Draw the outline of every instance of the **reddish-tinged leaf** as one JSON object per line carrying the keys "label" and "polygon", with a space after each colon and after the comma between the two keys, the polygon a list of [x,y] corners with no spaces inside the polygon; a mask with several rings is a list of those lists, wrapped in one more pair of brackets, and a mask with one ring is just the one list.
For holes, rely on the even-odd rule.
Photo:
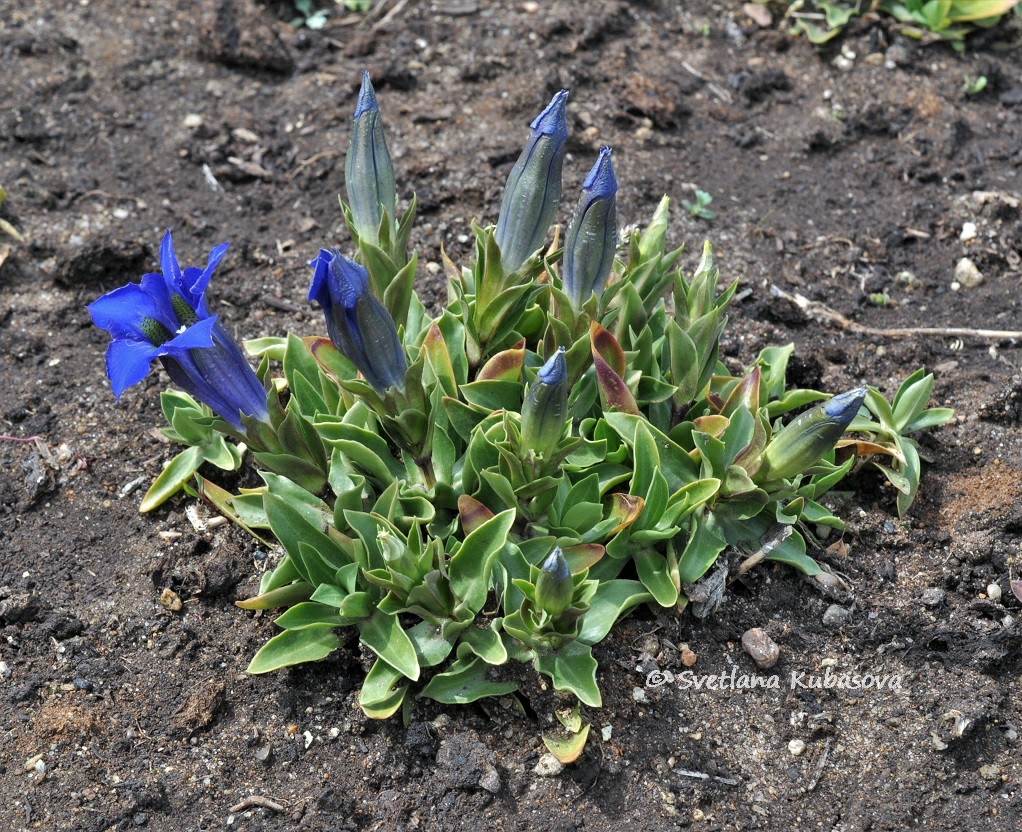
{"label": "reddish-tinged leaf", "polygon": [[436,323],[432,323],[424,339],[422,347],[433,371],[437,377],[445,395],[456,398],[458,389],[455,375],[449,352],[441,331]]}
{"label": "reddish-tinged leaf", "polygon": [[729,425],[729,419],[722,415],[713,414],[705,416],[699,417],[692,422],[695,430],[705,433],[715,438],[719,437]]}
{"label": "reddish-tinged leaf", "polygon": [[610,331],[594,321],[590,328],[590,335],[594,357],[598,353],[614,373],[618,376],[623,378],[627,371],[626,359],[623,349]]}
{"label": "reddish-tinged leaf", "polygon": [[726,402],[721,409],[721,414],[730,417],[743,404],[753,415],[759,410],[759,394],[761,374],[758,364],[734,389]]}
{"label": "reddish-tinged leaf", "polygon": [[624,374],[626,365],[623,351],[611,333],[597,323],[593,321],[590,331],[593,358],[601,400],[604,411],[615,410],[635,415],[640,415],[637,404],[630,390],[614,367],[619,367]]}
{"label": "reddish-tinged leaf", "polygon": [[471,496],[464,494],[458,498],[459,514],[464,534],[467,535],[474,531],[486,522],[494,517],[494,513],[483,504]]}
{"label": "reddish-tinged leaf", "polygon": [[637,520],[643,510],[645,501],[642,497],[619,493],[613,493],[610,510],[610,516],[619,520],[619,524],[609,532],[608,536],[614,535],[628,527]]}
{"label": "reddish-tinged leaf", "polygon": [[880,454],[892,457],[904,463],[905,461],[896,448],[886,446],[863,440],[843,439],[836,443],[837,458],[842,461],[848,458],[848,448],[853,452],[855,456],[862,457]]}
{"label": "reddish-tinged leaf", "polygon": [[576,574],[595,565],[605,554],[605,546],[598,544],[580,544],[562,549],[562,553],[568,564],[572,574]]}
{"label": "reddish-tinged leaf", "polygon": [[348,360],[336,348],[329,338],[317,336],[310,336],[302,338],[304,344],[324,372],[336,382],[342,379],[351,379],[355,377],[355,369]]}
{"label": "reddish-tinged leaf", "polygon": [[594,350],[593,356],[601,398],[602,406],[605,411],[615,410],[635,415],[640,415],[639,409],[631,392],[620,376],[615,373],[599,353]]}
{"label": "reddish-tinged leaf", "polygon": [[575,733],[562,732],[543,734],[543,741],[550,753],[563,764],[567,765],[577,760],[581,755],[585,747],[590,730],[590,724],[586,723],[579,732]]}
{"label": "reddish-tinged leaf", "polygon": [[493,380],[518,382],[521,378],[521,371],[524,360],[525,350],[525,339],[517,343],[514,347],[498,353],[488,360],[477,375],[477,380]]}

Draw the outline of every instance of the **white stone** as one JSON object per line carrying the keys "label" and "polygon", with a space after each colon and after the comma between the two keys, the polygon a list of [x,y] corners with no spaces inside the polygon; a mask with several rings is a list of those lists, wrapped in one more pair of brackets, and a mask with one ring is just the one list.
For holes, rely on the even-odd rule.
{"label": "white stone", "polygon": [[788,744],[789,753],[793,756],[797,757],[804,753],[806,746],[805,742],[800,739],[793,739]]}
{"label": "white stone", "polygon": [[978,231],[976,224],[972,222],[964,222],[960,235],[960,240],[963,242],[967,242],[977,237]]}
{"label": "white stone", "polygon": [[1000,587],[997,583],[992,583],[987,586],[986,592],[988,597],[991,601],[998,601],[1002,596],[1002,591]]}
{"label": "white stone", "polygon": [[956,282],[963,288],[973,288],[981,284],[984,279],[983,275],[975,264],[968,258],[962,258],[957,264],[954,271],[954,277]]}
{"label": "white stone", "polygon": [[536,766],[533,770],[535,774],[541,777],[555,777],[561,774],[564,769],[564,765],[555,757],[550,752],[542,755]]}

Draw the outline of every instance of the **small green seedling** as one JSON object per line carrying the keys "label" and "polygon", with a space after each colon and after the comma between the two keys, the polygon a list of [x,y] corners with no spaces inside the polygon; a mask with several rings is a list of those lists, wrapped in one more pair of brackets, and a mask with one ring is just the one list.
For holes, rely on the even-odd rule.
{"label": "small green seedling", "polygon": [[681,202],[683,206],[689,213],[691,217],[708,220],[712,220],[716,218],[716,213],[707,207],[714,201],[712,195],[707,192],[700,189],[696,189],[694,203],[688,200],[682,199]]}

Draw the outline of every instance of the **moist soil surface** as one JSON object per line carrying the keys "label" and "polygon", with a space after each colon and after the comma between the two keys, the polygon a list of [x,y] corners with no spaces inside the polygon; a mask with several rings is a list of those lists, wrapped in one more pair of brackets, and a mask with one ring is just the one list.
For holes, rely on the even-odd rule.
{"label": "moist soil surface", "polygon": [[[382,2],[365,18],[336,10],[323,30],[292,29],[293,6],[220,0],[0,0],[0,180],[10,194],[1,212],[27,239],[0,238],[0,740],[0,814],[9,830],[404,829],[447,830],[1016,830],[1022,808],[1020,609],[1007,581],[1022,539],[1019,342],[958,333],[874,334],[909,327],[1019,330],[1022,240],[1022,37],[1018,20],[971,38],[964,52],[905,39],[889,22],[860,21],[822,52],[777,24],[761,28],[734,2]],[[416,699],[408,723],[367,721],[355,701],[369,659],[351,642],[326,661],[260,678],[242,672],[273,628],[272,618],[236,608],[275,557],[234,527],[193,525],[182,499],[142,517],[139,496],[176,450],[160,436],[159,372],[115,402],[104,374],[105,335],[91,326],[83,304],[157,266],[158,238],[171,226],[183,262],[199,263],[216,242],[232,241],[210,296],[238,337],[321,333],[324,325],[305,299],[309,261],[320,246],[347,245],[336,202],[360,69],[373,71],[403,197],[418,193],[419,294],[434,310],[444,299],[440,245],[458,260],[469,253],[468,221],[494,222],[501,188],[534,115],[559,87],[572,89],[565,194],[575,194],[601,143],[614,145],[621,222],[645,222],[664,191],[675,197],[671,241],[687,243],[686,270],[711,238],[725,279],[742,279],[721,357],[737,370],[768,344],[796,343],[789,383],[839,392],[869,380],[889,395],[919,365],[936,372],[935,403],[956,408],[954,422],[922,437],[929,464],[911,514],[899,520],[892,490],[877,472],[861,471],[835,506],[849,526],[819,557],[847,578],[851,589],[832,598],[789,568],[761,567],[733,586],[713,618],[635,610],[597,650],[605,708],[585,713],[594,728],[583,758],[554,777],[536,774],[542,734],[556,701],[522,668],[524,715],[498,704],[454,708]],[[815,689],[790,682],[829,672],[898,676],[896,689]],[[761,626],[781,646],[778,665],[760,672],[740,646],[742,633]],[[848,329],[809,316],[782,293],[821,302],[861,327]],[[693,218],[680,205],[698,187],[713,195],[714,221]],[[729,689],[734,677],[777,674],[778,688]],[[687,680],[725,674],[724,690],[686,688]],[[226,486],[256,482],[250,470],[239,478],[209,472]],[[980,94],[965,94],[964,78],[988,80]]]}

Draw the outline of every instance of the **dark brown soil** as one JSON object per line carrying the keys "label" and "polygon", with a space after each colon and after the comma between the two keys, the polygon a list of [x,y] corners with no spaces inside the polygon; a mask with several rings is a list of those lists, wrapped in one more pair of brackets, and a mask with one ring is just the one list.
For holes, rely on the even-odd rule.
{"label": "dark brown soil", "polygon": [[[40,441],[0,444],[0,813],[11,830],[207,829],[648,830],[1017,830],[1022,801],[1019,603],[1008,590],[1009,565],[1022,575],[1022,450],[1018,343],[934,336],[897,339],[849,334],[815,322],[770,292],[771,284],[809,296],[871,327],[942,326],[1021,329],[1022,42],[1017,21],[973,39],[964,54],[914,44],[882,26],[863,25],[823,54],[775,29],[758,30],[735,2],[545,2],[532,14],[518,2],[385,2],[359,27],[338,11],[324,31],[291,31],[286,3],[256,9],[225,0],[0,1],[0,180],[11,195],[1,211],[29,240],[19,245],[0,237],[0,433]],[[549,704],[535,689],[536,720],[497,707],[445,709],[417,700],[410,725],[366,721],[354,701],[365,660],[352,645],[325,662],[263,679],[241,673],[273,624],[232,604],[251,591],[268,555],[228,526],[198,534],[179,503],[146,518],[136,513],[140,493],[174,450],[157,437],[159,376],[114,403],[103,372],[104,335],[91,327],[82,304],[154,267],[161,230],[173,227],[182,259],[196,263],[216,241],[233,241],[212,294],[240,337],[321,330],[305,299],[308,261],[322,244],[343,244],[336,201],[359,69],[373,71],[404,195],[419,194],[420,293],[428,304],[443,302],[438,248],[465,255],[468,220],[494,221],[500,188],[535,111],[562,85],[573,89],[566,194],[576,189],[602,143],[614,144],[623,221],[645,221],[664,190],[676,197],[674,240],[688,242],[690,266],[705,235],[715,241],[725,275],[745,282],[722,353],[737,368],[768,343],[797,343],[793,382],[838,390],[869,380],[886,390],[922,363],[938,373],[934,399],[957,409],[956,421],[923,439],[932,460],[911,517],[898,521],[891,491],[872,473],[855,477],[844,544],[822,556],[854,583],[850,597],[827,598],[789,569],[761,569],[705,624],[689,615],[636,613],[597,650],[604,697],[585,756],[557,778],[534,775]],[[689,645],[699,673],[755,672],[739,638],[759,625],[781,644],[780,691],[693,692],[676,684],[641,690],[650,667],[681,673],[679,647]],[[906,674],[900,691],[789,690],[788,677],[833,668]],[[696,184],[714,195],[715,222],[690,219],[679,206]],[[955,264],[967,254],[986,277],[979,287],[952,289]],[[283,809],[229,809],[252,794],[274,799]],[[963,94],[963,77],[988,77],[981,95]],[[166,587],[184,602],[179,612],[160,605]],[[891,305],[873,306],[867,296],[888,291]],[[960,242],[964,222],[976,223],[976,238]]]}

